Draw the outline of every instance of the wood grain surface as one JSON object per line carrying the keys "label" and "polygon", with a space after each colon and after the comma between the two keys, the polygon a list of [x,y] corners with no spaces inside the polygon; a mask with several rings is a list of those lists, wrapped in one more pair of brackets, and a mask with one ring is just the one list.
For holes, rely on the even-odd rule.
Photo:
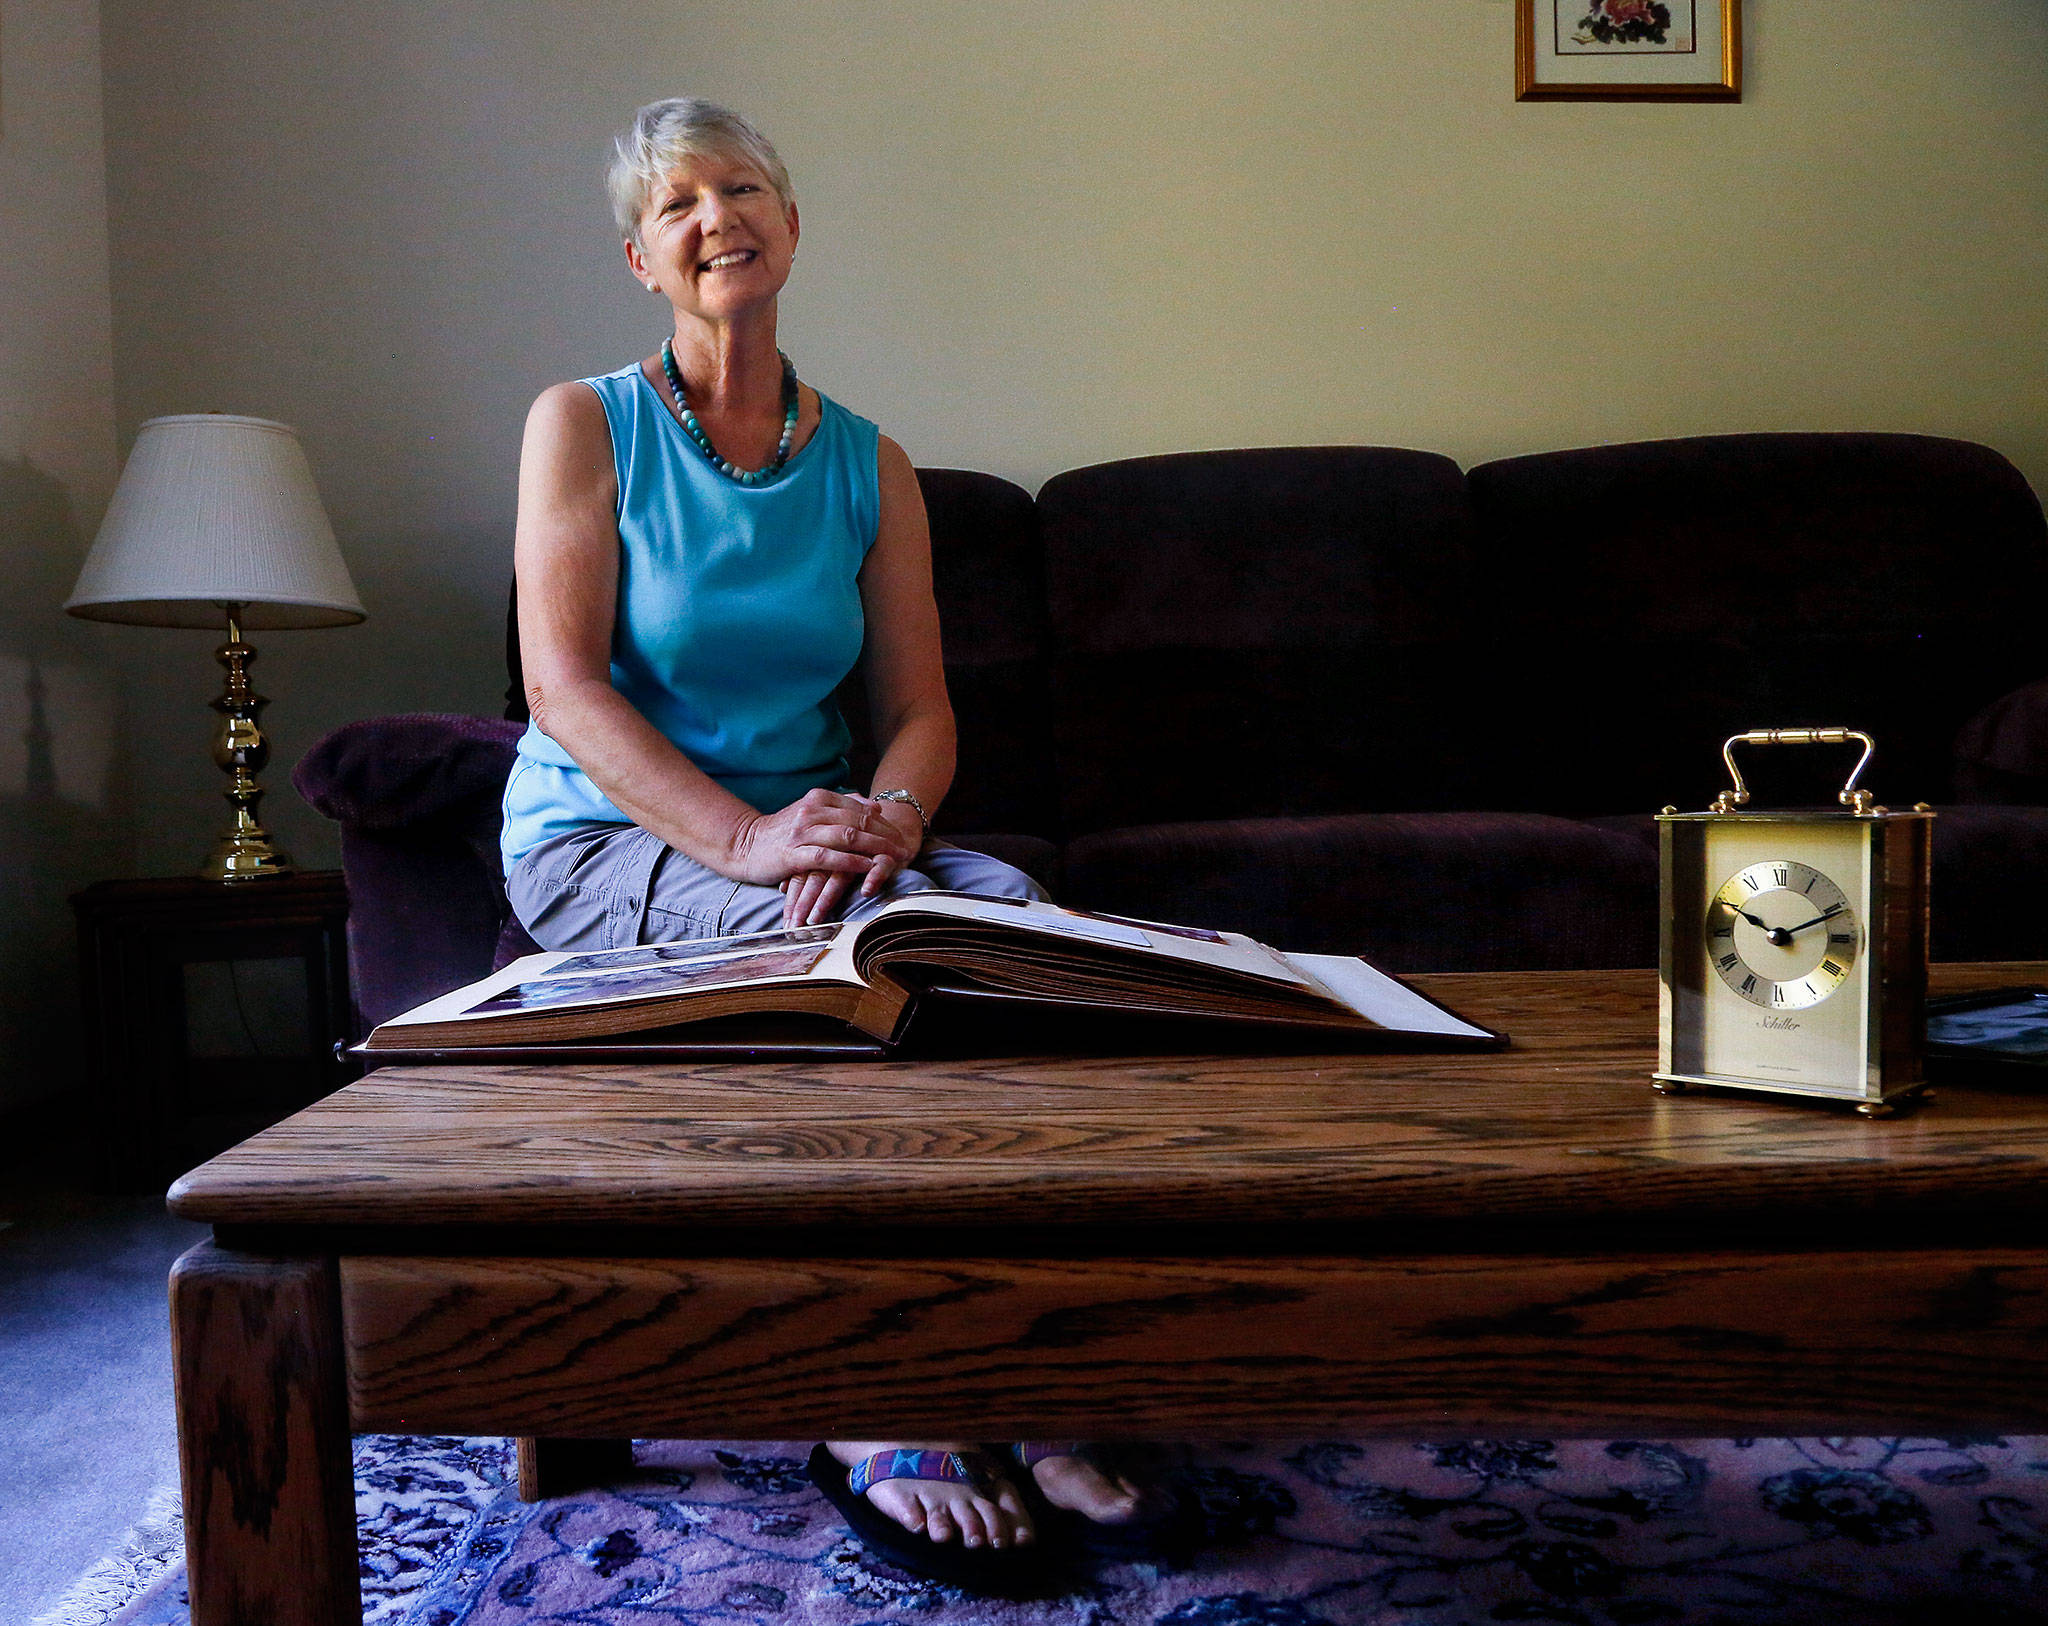
{"label": "wood grain surface", "polygon": [[[1843,1106],[1732,1094],[1657,1097],[1647,1085],[1655,1054],[1655,974],[1629,971],[1417,977],[1418,986],[1515,1041],[1502,1053],[1031,1058],[960,1062],[390,1068],[360,1081],[183,1177],[171,1191],[173,1212],[226,1227],[582,1227],[740,1230],[1088,1227],[1113,1240],[1135,1226],[1319,1226],[1483,1218],[1531,1224],[1764,1214],[1898,1219],[2006,1215],[2036,1237],[2048,1205],[2048,1095],[1949,1088],[1932,1104],[1887,1122],[1864,1121]],[[2042,980],[2042,966],[1936,967],[1937,989]]]}
{"label": "wood grain surface", "polygon": [[192,1626],[361,1626],[354,1494],[334,1262],[328,1260],[262,1258],[236,1254],[203,1242],[175,1262],[170,1283],[175,1381]]}
{"label": "wood grain surface", "polygon": [[1414,1438],[1532,1428],[1564,1434],[2016,1430],[2048,1425],[2048,1249],[1639,1255],[1532,1263],[1521,1258],[1030,1261],[679,1261],[393,1257],[344,1260],[342,1289],[352,1417],[357,1429],[701,1437],[1128,1437],[1333,1430]]}

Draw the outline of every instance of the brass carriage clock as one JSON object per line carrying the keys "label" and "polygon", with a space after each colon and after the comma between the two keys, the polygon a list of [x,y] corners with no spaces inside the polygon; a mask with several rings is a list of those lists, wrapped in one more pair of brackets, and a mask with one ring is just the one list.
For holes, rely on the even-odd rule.
{"label": "brass carriage clock", "polygon": [[[1654,1087],[1668,1094],[1703,1085],[1852,1101],[1868,1117],[1890,1116],[1897,1101],[1924,1088],[1921,1057],[1927,958],[1931,811],[1890,812],[1857,785],[1875,750],[1870,736],[1850,729],[1755,729],[1723,743],[1731,784],[1704,813],[1660,813],[1660,1054]],[[1733,756],[1735,745],[1850,744],[1864,748],[1833,808],[1748,811],[1749,794]]]}

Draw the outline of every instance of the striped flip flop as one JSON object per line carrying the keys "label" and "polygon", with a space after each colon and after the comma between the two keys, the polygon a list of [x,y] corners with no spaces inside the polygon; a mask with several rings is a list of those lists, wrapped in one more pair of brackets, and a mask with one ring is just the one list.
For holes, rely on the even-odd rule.
{"label": "striped flip flop", "polygon": [[1003,1548],[968,1548],[959,1541],[935,1542],[919,1532],[910,1531],[876,1508],[864,1494],[872,1485],[893,1479],[963,1482],[985,1495],[1007,1480],[997,1464],[981,1452],[899,1450],[880,1452],[849,1469],[822,1444],[813,1449],[808,1465],[809,1476],[870,1551],[909,1574],[978,1594],[1015,1598],[1037,1597],[1062,1590],[1062,1565],[1047,1551],[1042,1528],[1030,1544]]}

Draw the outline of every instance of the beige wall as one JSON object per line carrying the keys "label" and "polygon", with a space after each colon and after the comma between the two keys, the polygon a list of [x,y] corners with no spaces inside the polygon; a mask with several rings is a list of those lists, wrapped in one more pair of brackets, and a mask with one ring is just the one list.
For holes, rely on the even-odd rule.
{"label": "beige wall", "polygon": [[[1749,93],[1741,106],[1516,105],[1511,98],[1509,0],[1309,0],[1256,7],[1216,0],[958,5],[950,0],[508,0],[457,9],[401,0],[104,0],[112,247],[122,444],[147,414],[215,408],[275,416],[301,426],[372,618],[362,629],[270,637],[261,666],[283,761],[333,723],[388,708],[495,709],[517,442],[525,402],[549,380],[607,369],[653,348],[661,317],[617,266],[595,179],[602,140],[638,101],[684,88],[733,100],[778,139],[798,180],[806,227],[783,336],[803,375],[880,421],[922,462],[983,467],[1034,485],[1063,466],[1162,449],[1355,440],[1442,449],[1467,462],[1553,446],[1718,430],[1889,428],[1987,440],[2048,488],[2048,5],[1984,0],[1958,13],[1912,0],[1822,6],[1748,0]],[[159,662],[136,723],[160,798],[142,838],[151,867],[182,869],[203,845],[218,806],[200,742],[213,673],[201,635],[128,633]],[[307,859],[332,857],[329,832],[281,793],[275,822]]]}
{"label": "beige wall", "polygon": [[74,976],[67,894],[86,882],[128,869],[127,821],[117,770],[117,683],[100,633],[57,614],[114,481],[115,441],[111,382],[97,0],[0,0],[0,1106],[76,1082]]}

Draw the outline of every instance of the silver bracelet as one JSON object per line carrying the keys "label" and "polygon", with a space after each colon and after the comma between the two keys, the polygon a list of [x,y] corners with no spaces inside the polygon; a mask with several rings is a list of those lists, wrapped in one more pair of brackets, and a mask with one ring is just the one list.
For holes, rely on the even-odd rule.
{"label": "silver bracelet", "polygon": [[930,830],[930,820],[923,806],[917,797],[907,789],[896,788],[874,792],[873,799],[877,801],[890,801],[910,805],[920,818],[923,835],[929,838]]}

